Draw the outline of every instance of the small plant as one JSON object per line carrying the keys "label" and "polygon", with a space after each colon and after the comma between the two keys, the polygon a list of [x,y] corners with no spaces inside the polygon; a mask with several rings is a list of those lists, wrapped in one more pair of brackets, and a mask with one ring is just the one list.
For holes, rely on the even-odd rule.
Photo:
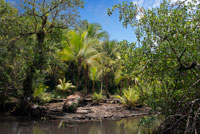
{"label": "small plant", "polygon": [[77,87],[72,84],[72,82],[71,84],[69,80],[67,83],[65,77],[63,80],[59,79],[59,83],[61,84],[57,85],[57,89],[63,91],[68,91],[73,88],[75,88]]}
{"label": "small plant", "polygon": [[122,96],[119,95],[115,96],[115,97],[120,99],[122,103],[123,104],[129,108],[131,108],[135,107],[135,106],[139,99],[139,93],[135,90],[134,89],[129,87],[128,89],[122,90]]}
{"label": "small plant", "polygon": [[92,99],[95,103],[98,103],[103,99],[104,95],[103,97],[102,92],[98,93],[95,92],[94,94],[93,92]]}
{"label": "small plant", "polygon": [[52,95],[51,94],[46,92],[46,91],[48,87],[49,86],[46,86],[42,84],[41,84],[35,89],[33,94],[34,98],[39,98],[39,99],[41,103],[45,103],[51,101],[52,97]]}

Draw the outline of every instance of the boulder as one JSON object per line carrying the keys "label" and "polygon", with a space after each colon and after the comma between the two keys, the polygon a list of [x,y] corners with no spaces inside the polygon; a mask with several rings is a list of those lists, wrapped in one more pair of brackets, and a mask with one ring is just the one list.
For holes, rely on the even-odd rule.
{"label": "boulder", "polygon": [[75,112],[77,108],[79,105],[80,101],[82,101],[83,100],[80,93],[78,92],[76,92],[76,93],[67,97],[64,103],[62,110],[64,112]]}

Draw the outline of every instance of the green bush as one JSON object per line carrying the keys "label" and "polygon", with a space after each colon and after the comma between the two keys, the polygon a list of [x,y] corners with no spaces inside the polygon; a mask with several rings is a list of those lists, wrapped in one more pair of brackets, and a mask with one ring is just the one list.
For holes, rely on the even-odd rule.
{"label": "green bush", "polygon": [[139,99],[139,92],[133,88],[130,87],[127,89],[122,90],[122,96],[119,95],[115,96],[115,97],[120,99],[122,103],[123,104],[127,107],[130,108],[134,108]]}
{"label": "green bush", "polygon": [[41,83],[38,87],[38,88],[35,89],[33,95],[35,99],[38,98],[39,98],[39,99],[41,103],[45,103],[51,101],[52,97],[52,94],[46,92],[46,91],[48,88],[49,87],[42,84]]}
{"label": "green bush", "polygon": [[97,93],[95,92],[94,94],[93,92],[92,99],[95,103],[99,103],[103,98],[104,97],[102,93],[103,92]]}

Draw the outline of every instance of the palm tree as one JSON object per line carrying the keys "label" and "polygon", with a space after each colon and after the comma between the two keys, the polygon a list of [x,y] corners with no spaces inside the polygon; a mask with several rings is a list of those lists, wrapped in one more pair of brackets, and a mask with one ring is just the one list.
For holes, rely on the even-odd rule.
{"label": "palm tree", "polygon": [[89,76],[92,81],[93,81],[92,91],[94,94],[95,87],[95,83],[96,81],[100,81],[100,80],[102,76],[102,70],[100,70],[100,65],[99,67],[96,63],[96,66],[91,66],[89,70]]}
{"label": "palm tree", "polygon": [[71,30],[65,34],[62,43],[64,46],[63,50],[60,52],[61,56],[61,59],[65,61],[72,61],[76,63],[78,67],[78,73],[76,86],[78,90],[79,84],[79,80],[81,68],[83,67],[84,69],[85,89],[87,93],[87,89],[88,77],[89,67],[96,62],[98,62],[99,59],[101,55],[97,50],[101,45],[99,44],[101,44],[98,38],[93,38],[89,36],[88,31],[81,31],[77,32],[73,30]]}
{"label": "palm tree", "polygon": [[[114,40],[112,41],[107,40],[105,41],[104,42],[102,51],[104,52],[104,56],[102,57],[101,66],[102,64],[101,70],[102,68],[102,76],[103,74],[102,78],[101,85],[103,85],[104,82],[105,84],[105,91],[108,98],[109,98],[108,85],[110,74],[114,73],[118,67],[119,65],[120,53],[118,52],[117,41]],[[100,87],[103,88],[102,86]]]}
{"label": "palm tree", "polygon": [[105,31],[103,31],[101,25],[96,23],[92,23],[90,24],[87,20],[83,20],[85,21],[82,21],[79,28],[77,29],[80,31],[88,31],[88,37],[95,38],[96,38],[103,41],[106,40],[108,40],[109,36],[109,34]]}

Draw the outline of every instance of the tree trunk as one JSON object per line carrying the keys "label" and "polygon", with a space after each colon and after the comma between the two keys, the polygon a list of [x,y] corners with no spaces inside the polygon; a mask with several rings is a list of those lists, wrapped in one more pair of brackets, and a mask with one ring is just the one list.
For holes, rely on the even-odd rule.
{"label": "tree trunk", "polygon": [[[101,82],[101,92],[103,89],[103,83],[104,79],[102,79]],[[102,74],[103,74],[104,77],[104,69]],[[103,77],[102,76],[102,78],[103,78]]]}
{"label": "tree trunk", "polygon": [[76,89],[78,92],[79,84],[80,71],[81,70],[79,66],[78,67],[78,72],[76,84]]}
{"label": "tree trunk", "polygon": [[93,81],[93,85],[92,92],[93,94],[95,90],[95,81]]}
{"label": "tree trunk", "polygon": [[88,93],[88,89],[87,91],[88,85],[87,87],[88,83],[88,65],[86,65],[86,69],[84,71],[84,76],[85,82],[84,86],[86,87],[84,87],[86,91],[86,93]]}
{"label": "tree trunk", "polygon": [[36,70],[40,70],[40,73],[42,73],[43,66],[44,62],[43,53],[43,47],[45,34],[44,32],[40,32],[36,34],[37,38],[37,42],[38,42],[37,46],[37,50],[33,62],[27,69],[26,73],[26,77],[24,81],[23,82],[23,93],[24,91],[21,102],[24,106],[25,105],[28,103],[31,103],[33,100],[33,80],[34,80],[33,76],[36,71]]}
{"label": "tree trunk", "polygon": [[19,115],[26,115],[30,116],[31,114],[30,112],[32,111],[30,110],[32,105],[33,97],[33,91],[32,87],[33,81],[33,75],[35,70],[34,69],[33,65],[31,65],[27,68],[26,73],[26,75],[24,80],[23,83],[23,94],[21,98],[20,97],[20,102],[18,107],[14,110],[14,114]]}
{"label": "tree trunk", "polygon": [[41,31],[35,35],[37,35],[38,46],[37,47],[38,58],[37,55],[35,60],[36,64],[35,62],[36,65],[36,69],[40,70],[40,73],[42,73],[44,62],[43,48],[45,35],[44,31]]}
{"label": "tree trunk", "polygon": [[81,65],[82,61],[79,57],[78,62],[78,73],[76,87],[76,88],[78,92],[79,84],[80,77],[81,69]]}
{"label": "tree trunk", "polygon": [[[37,39],[37,46],[34,59],[30,66],[28,68],[26,73],[26,77],[24,81],[23,82],[23,89],[24,93],[23,94],[23,98],[21,102],[20,101],[20,105],[19,109],[23,108],[22,109],[23,113],[20,114],[26,114],[26,111],[28,115],[29,114],[31,113],[31,108],[33,97],[33,83],[34,77],[33,79],[34,73],[38,70],[40,70],[40,75],[42,72],[43,68],[45,60],[44,61],[43,48],[45,36],[45,32],[44,29],[46,25],[47,21],[47,16],[44,16],[44,18],[42,18],[42,26],[40,30],[41,31],[35,32]],[[23,110],[24,108],[24,112]]]}
{"label": "tree trunk", "polygon": [[108,75],[105,76],[105,81],[106,89],[105,90],[107,98],[111,98],[110,97],[108,90]]}
{"label": "tree trunk", "polygon": [[33,91],[32,87],[33,81],[33,75],[35,70],[34,69],[32,65],[31,66],[27,68],[26,75],[26,77],[24,81],[23,82],[23,92],[24,90],[23,94],[22,101],[32,101],[33,99]]}

